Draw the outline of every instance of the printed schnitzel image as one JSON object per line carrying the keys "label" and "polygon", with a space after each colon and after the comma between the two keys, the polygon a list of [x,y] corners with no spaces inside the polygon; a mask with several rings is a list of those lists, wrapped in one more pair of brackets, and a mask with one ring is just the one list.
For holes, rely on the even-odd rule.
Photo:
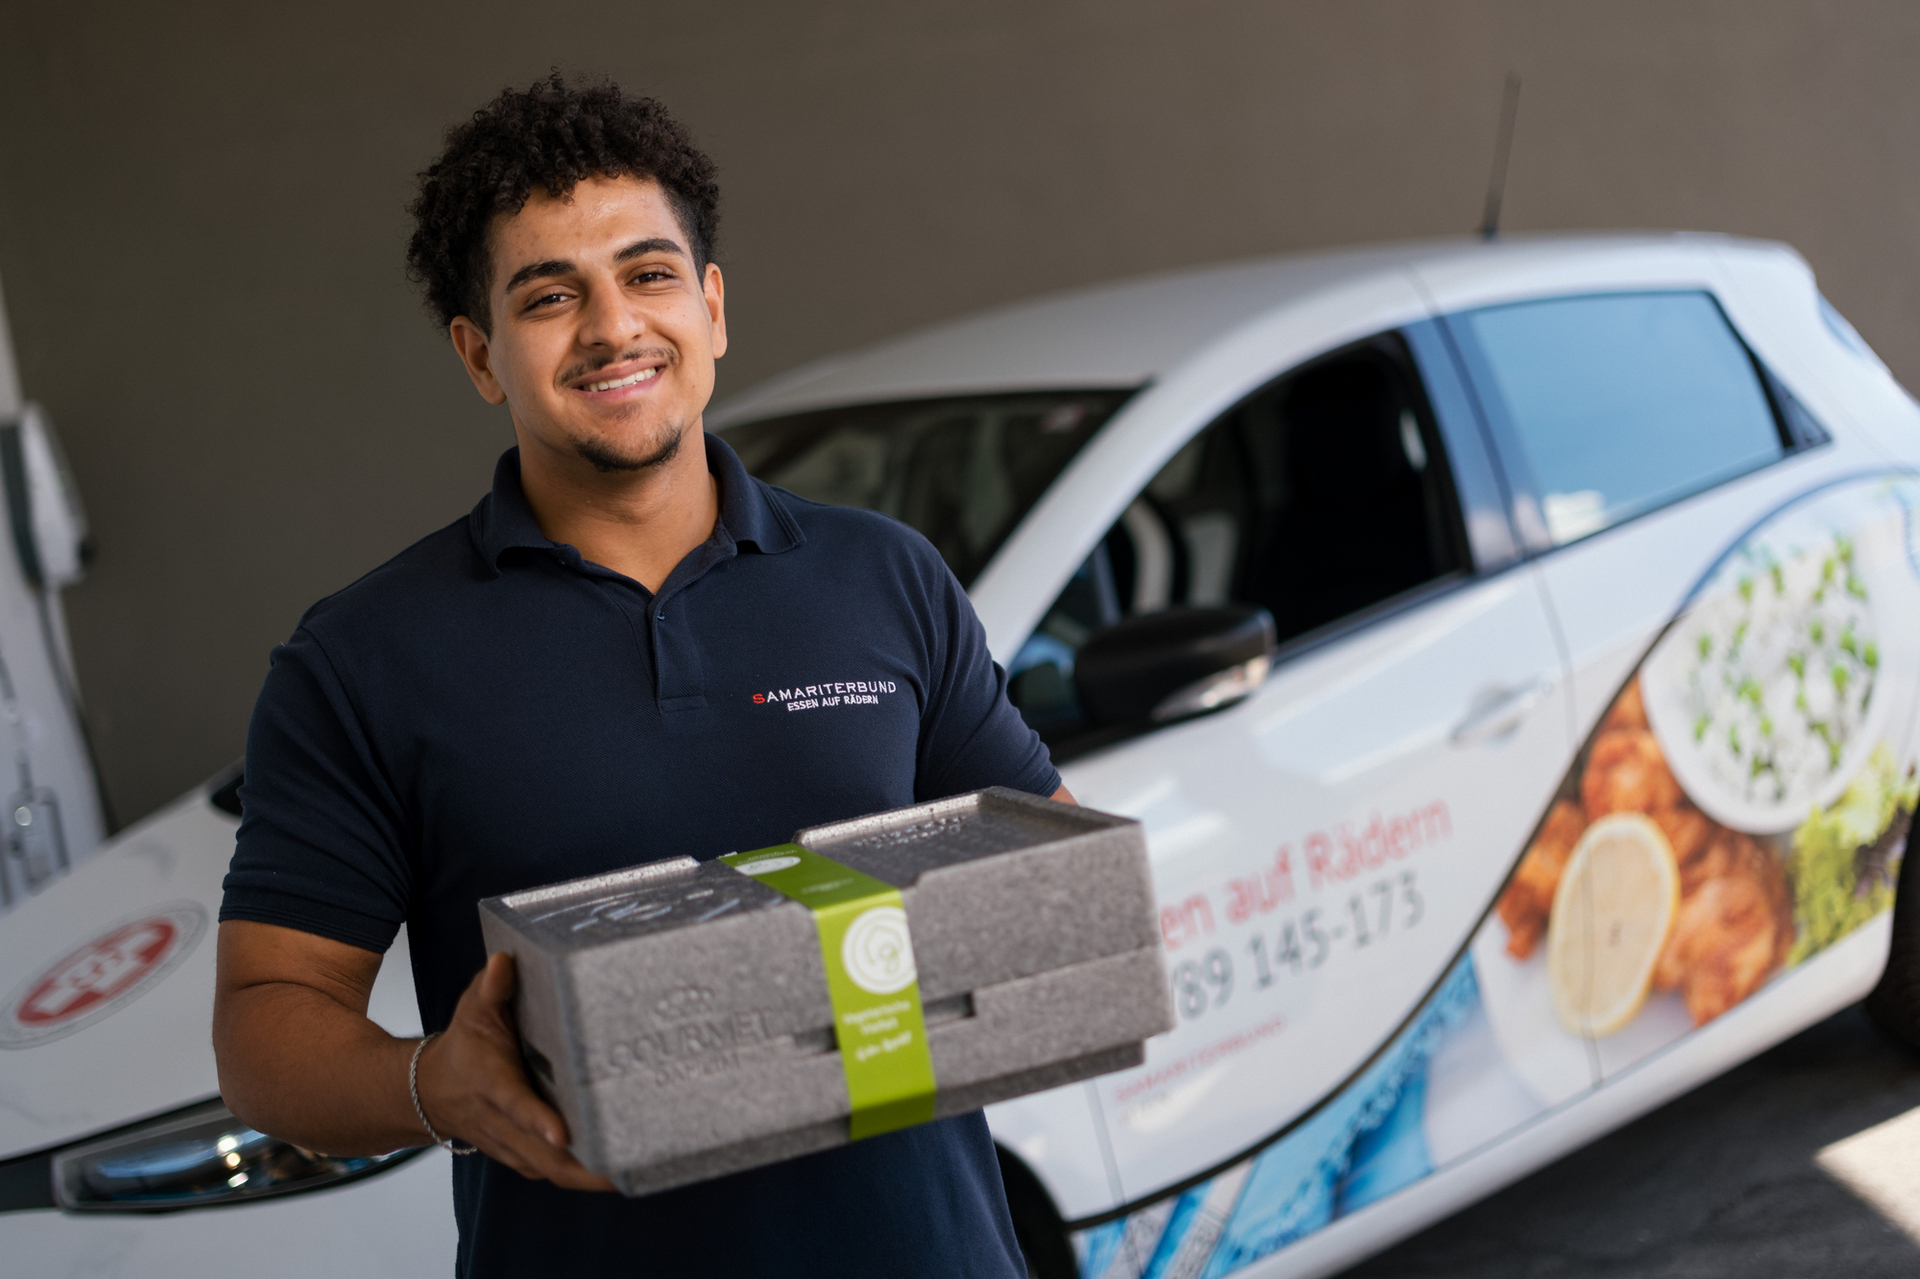
{"label": "printed schnitzel image", "polygon": [[1615,813],[1639,814],[1656,826],[1679,879],[1681,898],[1650,976],[1651,990],[1679,992],[1696,1026],[1705,1023],[1747,998],[1778,970],[1794,946],[1796,910],[1782,857],[1766,844],[1715,823],[1688,800],[1648,724],[1637,676],[1615,700],[1561,797],[1556,799],[1495,906],[1509,933],[1506,951],[1518,961],[1531,958],[1554,924],[1554,906],[1574,850],[1592,824]]}

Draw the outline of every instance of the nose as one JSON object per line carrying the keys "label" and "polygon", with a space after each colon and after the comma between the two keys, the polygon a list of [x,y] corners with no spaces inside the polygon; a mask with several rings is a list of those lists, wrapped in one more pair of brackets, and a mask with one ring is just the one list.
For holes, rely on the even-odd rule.
{"label": "nose", "polygon": [[584,300],[578,339],[582,345],[597,349],[625,350],[647,333],[645,312],[614,280],[596,281]]}

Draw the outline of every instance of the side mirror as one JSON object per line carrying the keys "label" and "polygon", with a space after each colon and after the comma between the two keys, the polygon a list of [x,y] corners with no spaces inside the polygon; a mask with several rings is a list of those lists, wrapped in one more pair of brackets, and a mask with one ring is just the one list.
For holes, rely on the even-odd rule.
{"label": "side mirror", "polygon": [[1103,725],[1170,722],[1225,707],[1250,696],[1266,678],[1277,633],[1273,619],[1266,609],[1243,605],[1205,608],[1178,608],[1131,618],[1093,636],[1078,650],[1073,675],[1082,706],[1091,721]]}

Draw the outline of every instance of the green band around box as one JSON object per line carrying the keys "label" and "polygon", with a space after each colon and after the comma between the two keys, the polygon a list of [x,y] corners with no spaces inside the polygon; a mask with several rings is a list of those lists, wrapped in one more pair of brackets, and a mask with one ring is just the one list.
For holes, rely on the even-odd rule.
{"label": "green band around box", "polygon": [[724,856],[718,859],[809,908],[814,916],[851,1109],[851,1138],[858,1139],[925,1122],[933,1116],[935,1083],[907,921],[900,890],[794,843]]}

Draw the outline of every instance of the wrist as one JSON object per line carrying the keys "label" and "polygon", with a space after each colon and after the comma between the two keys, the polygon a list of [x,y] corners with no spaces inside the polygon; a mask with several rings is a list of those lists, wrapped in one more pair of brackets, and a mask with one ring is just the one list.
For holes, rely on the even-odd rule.
{"label": "wrist", "polygon": [[422,1099],[419,1079],[422,1060],[428,1048],[439,1036],[440,1032],[433,1032],[420,1040],[414,1048],[409,1062],[407,1082],[410,1101],[419,1124],[433,1143],[444,1147],[456,1155],[477,1154],[476,1148],[470,1145],[463,1145],[436,1130]]}

